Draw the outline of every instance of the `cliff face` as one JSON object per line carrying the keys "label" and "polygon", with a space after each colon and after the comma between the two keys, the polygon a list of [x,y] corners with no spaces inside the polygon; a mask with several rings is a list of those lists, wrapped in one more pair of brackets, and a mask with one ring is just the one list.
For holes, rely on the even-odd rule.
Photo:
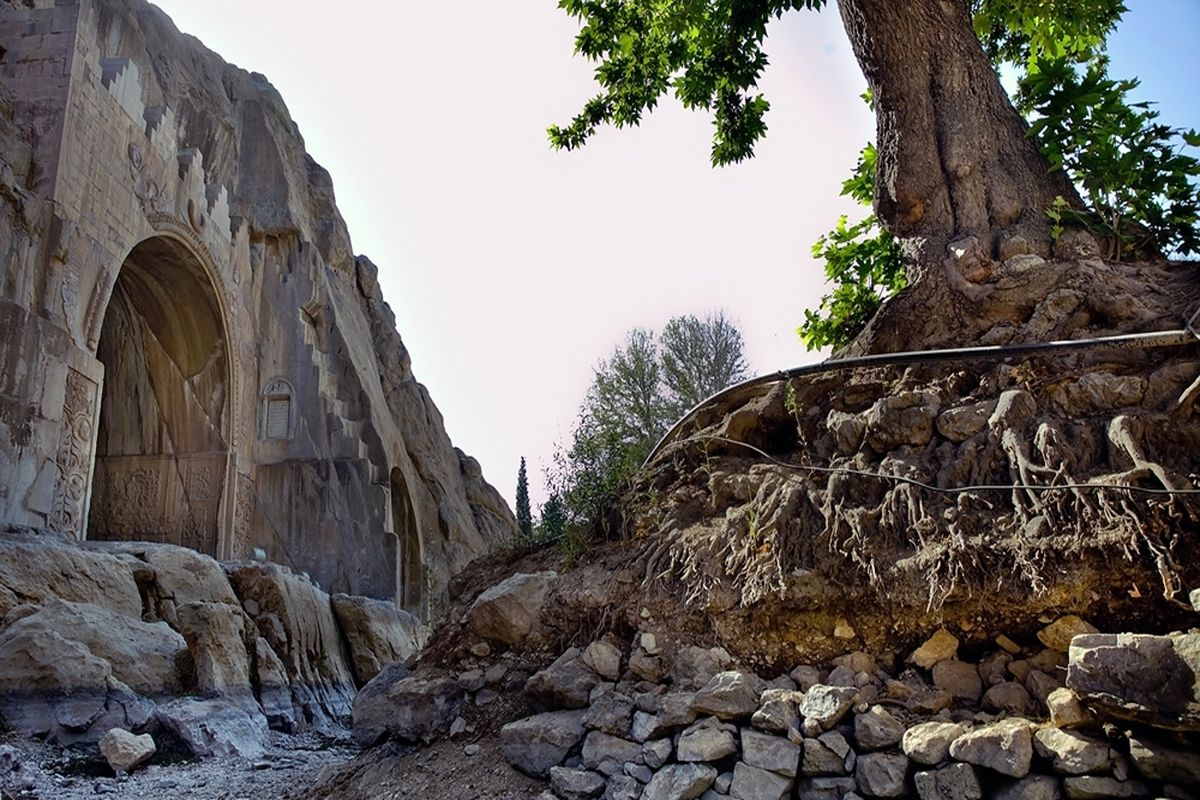
{"label": "cliff face", "polygon": [[74,2],[0,2],[2,192],[0,240],[7,271],[0,293],[0,359],[8,376],[0,392],[0,468],[8,491],[0,494],[0,521],[50,528],[81,538],[146,539],[184,544],[227,559],[263,550],[268,558],[307,572],[329,590],[395,598],[404,606],[420,610],[444,593],[448,577],[515,531],[513,515],[473,461],[451,445],[435,405],[416,378],[369,259],[355,256],[326,171],[313,161],[281,97],[263,76],[237,68],[177,29],[163,12],[142,0],[78,0]]}

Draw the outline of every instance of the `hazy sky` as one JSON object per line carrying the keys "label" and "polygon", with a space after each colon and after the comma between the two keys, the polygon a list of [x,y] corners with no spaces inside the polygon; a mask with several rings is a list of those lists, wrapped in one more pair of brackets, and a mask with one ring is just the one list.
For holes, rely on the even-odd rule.
{"label": "hazy sky", "polygon": [[[789,14],[771,27],[767,50],[772,62],[760,86],[772,103],[769,135],[751,162],[714,171],[709,165],[711,121],[668,100],[636,130],[603,130],[582,152],[554,153],[546,145],[545,126],[568,120],[594,91],[589,64],[572,56],[575,25],[551,0],[424,2],[273,0],[158,0],[179,26],[240,67],[264,73],[284,97],[313,157],[330,171],[356,251],[372,258],[419,378],[428,386],[455,444],[479,459],[489,480],[512,502],[519,457],[527,457],[534,505],[544,498],[542,468],[549,465],[556,441],[565,441],[597,360],[607,356],[631,326],[659,328],[671,316],[723,308],[741,324],[753,372],[767,372],[810,361],[793,329],[823,293],[821,268],[808,255],[813,241],[851,207],[836,195],[875,123],[858,96],[865,87],[835,10]],[[1145,98],[1158,100],[1170,125],[1200,127],[1195,77],[1200,74],[1200,3],[1195,0],[1126,0],[1133,12],[1111,45],[1115,75],[1142,75]]]}

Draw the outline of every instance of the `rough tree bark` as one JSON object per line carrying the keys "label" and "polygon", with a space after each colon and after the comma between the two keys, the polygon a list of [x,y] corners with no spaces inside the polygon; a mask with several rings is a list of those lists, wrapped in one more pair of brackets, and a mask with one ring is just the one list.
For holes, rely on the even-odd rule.
{"label": "rough tree bark", "polygon": [[1061,173],[1051,174],[1035,143],[1026,136],[1026,124],[1012,106],[974,32],[967,0],[838,0],[844,27],[876,101],[878,159],[875,203],[878,216],[889,231],[904,241],[915,262],[941,261],[948,241],[975,235],[986,254],[993,255],[1002,237],[1019,233],[1040,248],[1049,242],[1044,212],[1058,194],[1077,202],[1077,195]]}

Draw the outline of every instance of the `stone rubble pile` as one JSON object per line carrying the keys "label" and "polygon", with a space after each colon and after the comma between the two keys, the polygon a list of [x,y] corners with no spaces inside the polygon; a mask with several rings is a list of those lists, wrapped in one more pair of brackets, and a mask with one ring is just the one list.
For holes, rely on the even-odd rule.
{"label": "stone rubble pile", "polygon": [[[904,658],[850,652],[825,667],[802,665],[769,680],[739,667],[725,650],[661,641],[652,631],[639,631],[627,651],[610,638],[565,651],[548,667],[529,675],[507,651],[489,663],[491,644],[476,641],[458,676],[382,675],[360,695],[355,711],[355,734],[364,745],[392,737],[414,741],[463,732],[465,707],[494,703],[499,693],[522,693],[535,713],[505,724],[500,731],[501,751],[512,766],[551,785],[543,800],[690,800],[756,800],[917,797],[932,800],[1163,797],[1200,799],[1200,631],[1162,636],[1102,633],[1073,615],[1047,624],[1033,641],[1018,643],[1003,635],[981,647],[975,639],[967,648],[949,630],[939,630]],[[525,603],[510,603],[520,617],[529,615]],[[481,630],[509,631],[508,622]],[[537,624],[526,619],[517,626],[528,630]]]}

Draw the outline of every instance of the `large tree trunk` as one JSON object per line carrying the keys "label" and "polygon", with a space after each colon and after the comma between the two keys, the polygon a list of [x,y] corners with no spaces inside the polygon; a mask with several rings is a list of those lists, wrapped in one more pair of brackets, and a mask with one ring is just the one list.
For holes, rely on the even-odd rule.
{"label": "large tree trunk", "polygon": [[918,247],[924,256],[941,258],[947,241],[975,235],[987,251],[999,245],[997,238],[1018,230],[1046,238],[1045,210],[1058,194],[1073,200],[1077,197],[1061,173],[1049,174],[1049,166],[1027,134],[1026,124],[1012,106],[974,32],[967,0],[839,0],[841,15],[858,61],[875,95],[879,157],[876,188],[876,211],[890,232]]}

